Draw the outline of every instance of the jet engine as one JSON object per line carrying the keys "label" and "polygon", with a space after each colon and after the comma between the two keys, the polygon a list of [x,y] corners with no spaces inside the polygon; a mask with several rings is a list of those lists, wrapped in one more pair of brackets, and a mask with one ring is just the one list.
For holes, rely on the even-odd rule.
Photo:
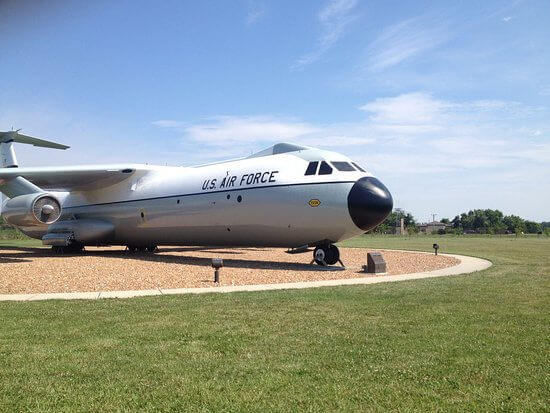
{"label": "jet engine", "polygon": [[60,203],[55,197],[50,194],[45,193],[31,194],[17,196],[7,201],[2,210],[2,214],[6,222],[17,227],[45,227],[55,222],[60,218],[62,210]]}

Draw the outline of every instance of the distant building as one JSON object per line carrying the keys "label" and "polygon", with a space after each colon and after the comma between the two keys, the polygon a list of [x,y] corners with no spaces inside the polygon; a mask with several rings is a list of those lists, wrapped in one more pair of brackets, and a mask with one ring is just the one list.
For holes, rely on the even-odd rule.
{"label": "distant building", "polygon": [[447,228],[452,226],[451,224],[447,224],[437,221],[427,223],[423,223],[418,226],[420,232],[427,233],[425,234],[430,234],[435,231],[436,232],[440,231],[441,230],[445,231],[446,229]]}

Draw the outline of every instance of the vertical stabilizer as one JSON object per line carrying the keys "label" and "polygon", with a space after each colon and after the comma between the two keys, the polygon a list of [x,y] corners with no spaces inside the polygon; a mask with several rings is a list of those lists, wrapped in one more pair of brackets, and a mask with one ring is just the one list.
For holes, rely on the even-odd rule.
{"label": "vertical stabilizer", "polygon": [[[18,164],[13,145],[15,143],[29,144],[34,146],[58,149],[65,149],[69,148],[68,146],[44,140],[21,134],[17,131],[0,132],[0,168],[17,168]],[[4,200],[3,194],[10,198],[23,194],[28,194],[41,192],[41,189],[21,176],[17,176],[8,180],[0,180],[0,213]]]}
{"label": "vertical stabilizer", "polygon": [[11,168],[18,167],[17,159],[16,158],[15,151],[13,147],[13,142],[0,142],[0,148],[1,168]]}
{"label": "vertical stabilizer", "polygon": [[68,146],[32,137],[27,135],[19,134],[19,130],[14,131],[0,132],[0,159],[1,163],[0,167],[5,168],[11,168],[18,167],[17,160],[13,146],[14,142],[25,144],[29,144],[34,146],[58,149],[65,149],[69,148]]}

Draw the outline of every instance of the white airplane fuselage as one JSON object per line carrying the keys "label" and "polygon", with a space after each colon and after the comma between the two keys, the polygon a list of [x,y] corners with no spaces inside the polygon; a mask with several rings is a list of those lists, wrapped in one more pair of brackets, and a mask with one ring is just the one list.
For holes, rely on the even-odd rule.
{"label": "white airplane fuselage", "polygon": [[[47,191],[62,205],[62,213],[57,223],[48,226],[20,228],[29,235],[39,239],[71,227],[77,241],[89,246],[101,244],[146,246],[161,245],[252,246],[295,247],[310,245],[330,244],[356,236],[379,224],[392,209],[392,198],[383,184],[367,172],[362,171],[345,156],[337,153],[304,148],[300,151],[258,156],[232,161],[196,167],[174,167],[152,166],[137,168],[126,180],[102,187],[99,182],[96,189],[66,192]],[[316,171],[311,174],[311,162],[317,162]],[[99,228],[95,237],[94,228]]]}

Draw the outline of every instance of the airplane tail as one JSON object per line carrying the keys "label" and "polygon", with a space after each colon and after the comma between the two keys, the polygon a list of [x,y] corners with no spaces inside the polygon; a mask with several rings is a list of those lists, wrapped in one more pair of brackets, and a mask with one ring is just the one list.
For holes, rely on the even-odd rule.
{"label": "airplane tail", "polygon": [[40,139],[18,133],[20,129],[15,131],[0,132],[0,148],[1,168],[13,168],[18,167],[17,160],[13,146],[14,142],[41,147],[59,149],[67,149],[69,146],[64,145],[53,142]]}
{"label": "airplane tail", "polygon": [[[68,146],[36,138],[18,133],[20,129],[15,131],[0,132],[0,168],[17,168],[18,164],[13,145],[15,142],[25,144],[41,147],[60,149],[65,149],[69,148]],[[9,199],[17,195],[41,192],[40,188],[22,177],[19,176],[7,181],[0,181],[0,213],[1,213],[5,194]]]}

